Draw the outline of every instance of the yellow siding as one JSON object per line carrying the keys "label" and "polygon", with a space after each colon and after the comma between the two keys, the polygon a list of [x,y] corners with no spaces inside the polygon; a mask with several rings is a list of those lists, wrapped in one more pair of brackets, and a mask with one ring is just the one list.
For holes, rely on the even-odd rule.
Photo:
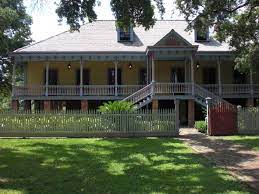
{"label": "yellow siding", "polygon": [[[90,84],[95,85],[108,85],[108,68],[114,68],[114,64],[111,62],[89,62],[86,64],[84,64],[84,68],[89,69],[90,73]],[[69,62],[50,62],[49,69],[57,69],[58,73],[58,85],[72,85],[76,84],[76,70],[80,68],[80,64],[75,62],[71,63],[71,69],[68,69],[67,66]],[[137,85],[139,82],[139,72],[141,68],[145,68],[145,62],[132,63],[133,66],[132,69],[128,69],[129,62],[120,62],[118,66],[122,71],[122,84],[126,85]],[[39,85],[43,84],[44,80],[44,72],[45,66],[43,65],[47,62],[33,62],[28,64],[27,69],[27,81],[28,85]]]}
{"label": "yellow siding", "polygon": [[[88,68],[90,72],[90,85],[108,85],[108,68],[114,68],[114,64],[111,62],[87,62],[84,66],[84,68]],[[71,63],[71,69],[68,69],[67,66],[69,62],[50,62],[49,69],[58,69],[58,85],[72,85],[76,84],[76,70],[80,68],[79,62],[75,62]],[[118,66],[122,71],[122,85],[135,85],[139,84],[139,73],[141,68],[145,68],[145,62],[132,62],[133,68],[129,70],[129,62],[120,62]],[[155,61],[155,78],[157,82],[171,82],[171,71],[173,67],[185,67],[184,62],[170,61]],[[47,62],[30,62],[27,67],[27,81],[28,85],[39,85],[43,84],[44,78],[44,64]],[[200,66],[198,69],[195,62],[195,81],[201,85],[203,81],[203,68],[207,66],[216,68],[216,79],[218,75],[217,72],[217,61],[200,61]],[[221,70],[222,83],[229,84],[233,83],[233,64],[222,61]],[[257,83],[259,83],[259,78],[255,73],[254,78]]]}

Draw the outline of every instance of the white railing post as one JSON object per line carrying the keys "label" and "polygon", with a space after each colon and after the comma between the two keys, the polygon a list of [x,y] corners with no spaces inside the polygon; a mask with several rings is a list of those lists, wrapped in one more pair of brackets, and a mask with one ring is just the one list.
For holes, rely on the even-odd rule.
{"label": "white railing post", "polygon": [[80,96],[83,96],[83,61],[81,57],[80,62]]}
{"label": "white railing post", "polygon": [[152,70],[152,82],[151,91],[152,95],[151,93],[152,97],[155,93],[155,58],[154,60],[155,57],[153,52],[151,55],[152,64],[152,68],[151,66]]}
{"label": "white railing post", "polygon": [[46,80],[45,87],[45,96],[48,96],[48,92],[49,80],[49,63],[48,61],[45,65],[45,82]]}
{"label": "white railing post", "polygon": [[118,96],[118,61],[116,61],[114,62],[115,68],[115,96]]}
{"label": "white railing post", "polygon": [[206,99],[206,116],[207,130],[207,135],[209,132],[209,124],[210,126],[209,119],[209,110],[211,103],[212,98],[208,97]]}

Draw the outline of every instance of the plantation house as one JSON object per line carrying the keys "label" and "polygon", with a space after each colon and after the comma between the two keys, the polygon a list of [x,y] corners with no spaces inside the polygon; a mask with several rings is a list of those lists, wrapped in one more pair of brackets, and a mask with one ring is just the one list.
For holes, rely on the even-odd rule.
{"label": "plantation house", "polygon": [[65,32],[28,46],[18,49],[11,54],[15,61],[14,72],[21,67],[24,71],[24,84],[16,85],[15,73],[13,79],[12,106],[16,111],[19,107],[19,101],[23,101],[24,108],[28,110],[32,108],[40,110],[63,109],[95,109],[105,101],[129,99],[140,108],[161,109],[175,107],[175,99],[180,99],[180,119],[182,123],[193,125],[195,118],[199,118],[202,113],[201,108],[206,106],[205,99],[210,97],[219,101],[224,99],[235,105],[250,106],[256,105],[259,94],[259,79],[258,70],[251,70],[249,74],[242,74],[234,70],[234,54],[227,44],[221,44],[212,37],[209,30],[205,32],[198,29],[191,32],[185,31],[187,25],[186,21],[178,20],[157,21],[153,28],[147,31],[142,27],[130,28],[126,30],[116,28],[115,21],[98,21],[81,26],[80,32]]}

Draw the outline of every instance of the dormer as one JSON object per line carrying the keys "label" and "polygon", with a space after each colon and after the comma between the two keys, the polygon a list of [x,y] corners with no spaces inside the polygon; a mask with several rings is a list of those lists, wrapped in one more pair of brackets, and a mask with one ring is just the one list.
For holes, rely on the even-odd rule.
{"label": "dormer", "polygon": [[134,36],[133,38],[134,34],[133,31],[133,27],[130,27],[126,28],[117,28],[117,38],[118,42],[133,42]]}
{"label": "dormer", "polygon": [[195,29],[194,38],[195,38],[195,42],[208,42],[210,41],[209,32],[209,28],[198,28],[200,29]]}

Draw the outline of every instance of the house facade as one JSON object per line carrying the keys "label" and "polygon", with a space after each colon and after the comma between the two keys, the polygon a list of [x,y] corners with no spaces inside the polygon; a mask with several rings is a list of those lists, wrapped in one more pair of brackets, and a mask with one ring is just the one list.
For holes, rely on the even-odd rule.
{"label": "house facade", "polygon": [[19,110],[19,101],[23,101],[24,109],[46,110],[59,109],[80,109],[84,110],[95,109],[105,101],[122,100],[130,100],[140,108],[161,109],[174,108],[176,99],[180,100],[180,116],[181,122],[193,126],[194,120],[199,118],[202,113],[202,107],[206,107],[205,100],[207,96],[219,100],[226,100],[234,105],[249,106],[257,105],[259,97],[259,67],[252,70],[247,74],[241,74],[234,69],[234,54],[227,44],[220,43],[214,39],[209,32],[200,32],[196,29],[192,32],[185,31],[187,24],[185,20],[172,20],[168,21],[157,21],[153,28],[146,31],[141,27],[130,28],[126,30],[116,28],[115,21],[98,21],[81,26],[80,32],[65,32],[28,46],[19,49],[10,54],[15,60],[14,72],[21,67],[24,72],[24,83],[16,85],[15,73],[13,77],[12,104],[13,109]]}

